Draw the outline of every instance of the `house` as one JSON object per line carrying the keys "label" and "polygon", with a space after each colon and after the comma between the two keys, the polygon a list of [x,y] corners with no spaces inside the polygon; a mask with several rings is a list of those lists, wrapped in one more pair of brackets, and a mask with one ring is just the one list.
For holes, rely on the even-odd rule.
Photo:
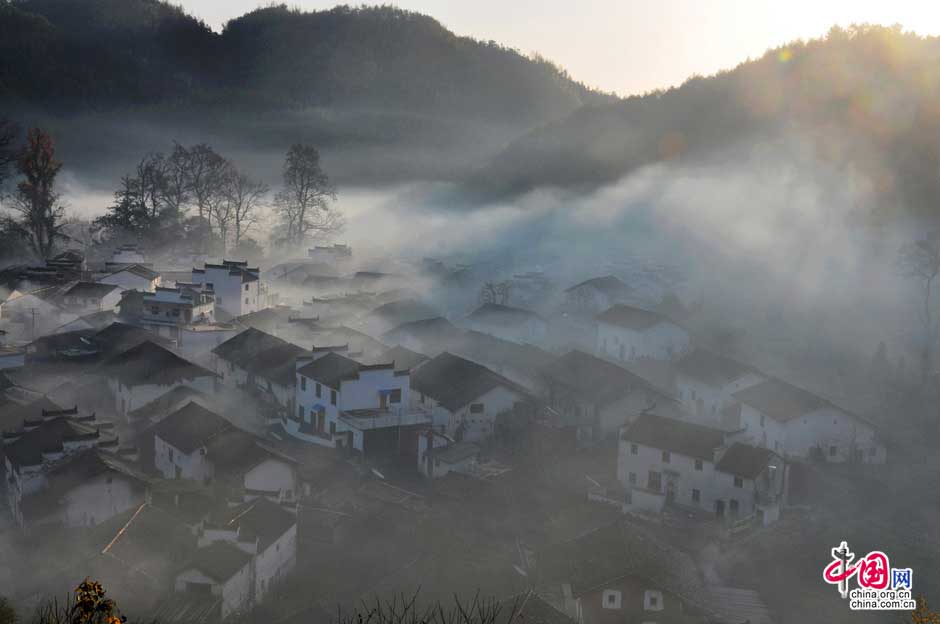
{"label": "house", "polygon": [[221,264],[212,264],[206,263],[202,269],[194,268],[192,272],[192,285],[211,285],[215,295],[215,305],[231,317],[239,317],[267,307],[266,291],[260,278],[260,270],[256,268],[249,268],[247,262],[223,260]]}
{"label": "house", "polygon": [[408,323],[439,317],[438,311],[424,302],[411,298],[407,298],[386,303],[374,309],[365,317],[363,327],[365,332],[373,336],[379,336],[392,329]]}
{"label": "house", "polygon": [[720,428],[736,428],[737,422],[726,426],[722,421],[723,411],[736,402],[732,395],[738,391],[764,381],[767,377],[754,368],[723,355],[718,354],[700,347],[696,347],[682,357],[675,365],[675,383],[677,396],[688,414],[694,422]]}
{"label": "house", "polygon": [[887,453],[875,426],[865,419],[839,407],[823,398],[779,379],[771,378],[738,391],[731,396],[738,403],[727,409],[726,419],[730,429],[738,431],[738,438],[751,444],[771,449],[787,457],[824,459],[829,462],[885,463]]}
{"label": "house", "polygon": [[192,480],[208,483],[213,477],[213,468],[206,456],[206,445],[214,436],[233,429],[233,425],[217,414],[191,401],[159,422],[153,429],[154,441],[154,462],[156,470],[166,478]]}
{"label": "house", "polygon": [[413,406],[431,412],[434,428],[458,441],[479,441],[491,436],[496,430],[497,419],[531,403],[531,397],[524,389],[506,378],[480,365],[445,351],[422,365],[411,377]]}
{"label": "house", "polygon": [[215,364],[215,370],[227,385],[244,388],[263,397],[270,402],[292,413],[295,395],[295,362],[297,358],[310,353],[298,346],[254,328],[249,328],[226,341],[211,351]]}
{"label": "house", "polygon": [[569,429],[580,444],[590,444],[616,435],[632,416],[654,407],[662,413],[672,414],[679,412],[675,399],[640,377],[622,367],[574,349],[543,368],[541,372],[544,379],[545,399],[550,411],[549,425],[558,429]]}
{"label": "house", "polygon": [[352,259],[352,250],[350,246],[345,244],[334,244],[331,246],[318,246],[308,249],[307,259],[316,262],[321,262],[333,266],[348,264]]}
{"label": "house", "polygon": [[529,310],[491,303],[485,303],[469,315],[465,320],[465,324],[468,328],[506,340],[519,343],[539,344],[544,342],[548,324],[541,316]]}
{"label": "house", "polygon": [[116,309],[121,297],[122,288],[116,285],[96,282],[84,282],[80,281],[67,288],[59,297],[63,307],[68,310],[84,314],[92,312],[112,311]]}
{"label": "house", "polygon": [[23,497],[20,503],[18,520],[24,525],[53,524],[66,527],[89,527],[94,526],[143,503],[150,479],[138,471],[130,464],[112,453],[94,448],[82,451],[53,467],[45,476],[45,485],[40,491]]}
{"label": "house", "polygon": [[581,624],[627,624],[653,622],[684,624],[718,623],[722,620],[713,619],[709,596],[696,563],[690,555],[661,539],[643,527],[625,520],[594,529],[569,540],[547,546],[536,552],[534,570],[528,571],[541,585],[561,594],[565,613]]}
{"label": "house", "polygon": [[594,318],[597,324],[596,353],[601,357],[620,361],[635,360],[639,358],[650,358],[662,360],[672,360],[680,357],[690,348],[690,340],[688,332],[662,314],[627,305],[615,305]]}
{"label": "house", "polygon": [[87,270],[87,265],[84,253],[79,250],[71,249],[61,252],[50,259],[46,260],[46,267],[58,270],[68,274],[81,275]]}
{"label": "house", "polygon": [[382,339],[386,344],[402,346],[410,350],[429,355],[436,355],[447,349],[448,345],[454,340],[459,338],[462,334],[461,330],[442,317],[436,316],[429,318],[403,323],[383,334]]}
{"label": "house", "polygon": [[115,285],[121,288],[122,291],[135,290],[139,292],[153,292],[162,284],[161,275],[157,272],[141,264],[133,264],[123,267],[110,274],[98,279],[99,283]]}
{"label": "house", "polygon": [[32,339],[52,331],[63,324],[74,320],[77,315],[65,309],[58,305],[60,289],[56,286],[46,286],[41,288],[29,291],[15,291],[3,304],[2,312],[3,319],[14,325],[18,325],[22,335],[27,336]]}
{"label": "house", "polygon": [[174,585],[176,592],[200,597],[218,607],[218,618],[222,620],[246,610],[250,606],[252,586],[251,570],[252,556],[237,546],[227,541],[218,541],[197,550],[183,566],[176,576]]}
{"label": "house", "polygon": [[640,416],[621,433],[618,451],[617,478],[627,492],[625,508],[659,511],[668,503],[691,509],[701,509],[721,519],[735,520],[755,517],[760,524],[770,524],[778,518],[784,501],[785,465],[782,458],[772,451],[736,442],[730,444],[721,430],[647,413]]}
{"label": "house", "polygon": [[146,262],[146,258],[140,251],[136,244],[124,244],[115,249],[106,264],[119,267],[123,266],[144,265]]}
{"label": "house", "polygon": [[334,352],[316,352],[308,359],[300,358],[297,363],[296,412],[282,424],[288,434],[303,440],[327,446],[337,446],[365,453],[400,451],[404,443],[412,446],[415,432],[429,423],[429,415],[422,410],[413,408],[410,399],[410,378],[408,372],[397,370],[392,362],[366,365]]}
{"label": "house", "polygon": [[[478,461],[481,449],[477,444],[470,442],[455,442],[444,437],[432,430],[420,434],[418,441],[418,470],[424,477],[435,479],[444,477],[452,472],[460,474],[469,474]],[[438,442],[444,443],[438,446]]]}
{"label": "house", "polygon": [[218,378],[214,373],[183,358],[151,341],[147,340],[107,360],[102,367],[102,372],[106,377],[111,398],[116,413],[126,418],[129,413],[181,385],[188,386],[205,393],[213,393]]}
{"label": "house", "polygon": [[427,356],[401,346],[395,346],[387,349],[377,357],[377,362],[392,362],[396,370],[409,371],[407,372],[412,373],[423,364],[429,360]]}
{"label": "house", "polygon": [[444,345],[447,351],[482,365],[516,383],[532,393],[541,395],[543,391],[543,379],[539,371],[556,359],[554,355],[535,346],[513,342],[480,332],[470,330],[454,334]]}
{"label": "house", "polygon": [[630,301],[633,289],[612,274],[589,279],[568,288],[564,291],[564,301],[562,305],[564,310],[593,316],[618,304],[625,304]]}

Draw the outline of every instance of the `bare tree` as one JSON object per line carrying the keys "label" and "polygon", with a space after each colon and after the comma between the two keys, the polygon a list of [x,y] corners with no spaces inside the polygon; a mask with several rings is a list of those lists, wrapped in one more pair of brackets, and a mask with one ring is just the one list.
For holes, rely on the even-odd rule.
{"label": "bare tree", "polygon": [[2,189],[4,184],[17,157],[17,140],[19,132],[17,126],[14,122],[4,119],[0,119],[0,189]]}
{"label": "bare tree", "polygon": [[509,281],[496,282],[488,281],[483,284],[479,296],[480,303],[488,304],[508,305],[510,299],[512,283]]}
{"label": "bare tree", "polygon": [[924,341],[922,355],[922,381],[926,382],[933,369],[933,350],[937,335],[938,326],[933,311],[935,295],[935,282],[940,273],[940,231],[934,231],[925,238],[904,246],[899,252],[898,265],[901,275],[916,281],[920,290],[921,304],[921,319],[924,332]]}
{"label": "bare tree", "polygon": [[328,177],[321,168],[319,152],[313,146],[296,144],[288,150],[283,173],[284,187],[275,196],[275,205],[285,231],[285,239],[289,244],[300,245],[309,239],[324,238],[342,230],[345,223],[342,215],[331,207],[329,202],[336,199],[336,192]]}
{"label": "bare tree", "polygon": [[53,253],[56,241],[65,237],[63,230],[64,207],[59,204],[59,195],[55,190],[55,179],[63,164],[56,159],[54,142],[51,136],[35,127],[28,132],[26,145],[16,161],[16,170],[24,179],[18,183],[12,202],[12,209],[17,216],[6,218],[5,223],[7,229],[23,238],[40,258],[49,258]]}
{"label": "bare tree", "polygon": [[165,160],[164,173],[164,200],[167,212],[172,213],[178,218],[182,217],[186,210],[187,205],[192,201],[192,192],[189,181],[190,177],[189,170],[189,151],[179,143],[174,143],[174,149]]}
{"label": "bare tree", "polygon": [[186,173],[186,188],[192,201],[196,206],[199,218],[211,219],[213,212],[222,200],[222,190],[229,165],[227,161],[206,144],[199,144],[185,150],[185,158],[180,154]]}
{"label": "bare tree", "polygon": [[233,244],[236,248],[253,225],[257,224],[259,217],[258,211],[264,204],[269,188],[266,184],[252,179],[248,175],[233,168],[227,177],[223,190],[227,206],[231,216],[233,231]]}

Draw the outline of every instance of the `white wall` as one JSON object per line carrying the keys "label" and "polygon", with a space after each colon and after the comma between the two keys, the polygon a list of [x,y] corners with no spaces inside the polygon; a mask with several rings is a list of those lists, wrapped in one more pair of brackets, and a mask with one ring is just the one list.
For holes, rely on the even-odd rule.
{"label": "white wall", "polygon": [[685,330],[671,323],[661,322],[642,331],[637,331],[599,321],[597,325],[597,335],[596,352],[603,357],[620,361],[628,361],[646,357],[658,360],[674,360],[689,350],[690,343],[689,335]]}
{"label": "white wall", "polygon": [[[154,457],[155,467],[166,479],[173,479],[177,478],[202,482],[207,482],[213,477],[213,467],[204,454],[202,448],[196,450],[189,454],[183,453],[165,441],[157,435],[154,435]],[[177,477],[177,467],[180,471]]]}
{"label": "white wall", "polygon": [[265,595],[271,590],[272,585],[283,579],[294,567],[296,563],[297,537],[297,528],[296,523],[266,549],[257,555],[254,562],[255,568],[255,601],[262,601]]}
{"label": "white wall", "polygon": [[66,527],[83,527],[94,526],[143,503],[144,499],[143,489],[137,486],[129,479],[114,473],[105,473],[72,489],[63,497],[61,518]]}
{"label": "white wall", "polygon": [[[461,422],[465,424],[462,440],[471,442],[485,439],[493,434],[497,415],[510,411],[517,402],[521,402],[525,398],[516,392],[502,386],[497,386],[482,396],[475,399],[450,414],[445,433],[454,438]],[[483,411],[479,413],[471,413],[471,405],[483,405]]]}
{"label": "white wall", "polygon": [[130,412],[156,399],[179,386],[186,386],[208,394],[213,394],[215,390],[214,377],[205,376],[190,379],[167,386],[160,385],[144,384],[127,387],[111,376],[107,381],[114,405],[115,412],[126,418]]}
{"label": "white wall", "polygon": [[246,489],[270,492],[277,492],[287,498],[295,498],[298,494],[298,485],[295,471],[292,465],[280,459],[270,458],[255,466],[245,474],[243,484]]}
{"label": "white wall", "polygon": [[192,274],[192,282],[196,284],[212,283],[215,294],[215,305],[234,316],[239,316],[257,311],[264,307],[261,295],[261,280],[257,279],[243,284],[241,272],[231,276],[228,268],[205,267],[204,272],[195,270]]}

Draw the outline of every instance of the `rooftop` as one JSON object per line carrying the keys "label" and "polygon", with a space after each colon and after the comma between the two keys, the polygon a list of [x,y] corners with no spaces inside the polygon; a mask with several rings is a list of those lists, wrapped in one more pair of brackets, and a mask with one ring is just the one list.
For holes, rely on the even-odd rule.
{"label": "rooftop", "polygon": [[206,445],[212,437],[233,428],[229,422],[217,414],[191,401],[158,423],[153,429],[154,434],[181,452],[188,454]]}
{"label": "rooftop", "polygon": [[187,380],[203,377],[216,377],[214,373],[181,357],[149,340],[147,340],[111,358],[103,364],[106,373],[118,379],[126,386],[147,385],[170,385]]}
{"label": "rooftop", "polygon": [[493,303],[485,303],[471,313],[467,318],[470,321],[486,323],[493,323],[505,326],[512,325],[520,325],[532,320],[538,320],[543,321],[542,317],[534,312],[525,309],[512,307]]}
{"label": "rooftop", "polygon": [[598,322],[621,327],[638,331],[643,331],[661,323],[677,324],[664,315],[659,313],[627,305],[616,305],[596,316]]}
{"label": "rooftop", "polygon": [[570,389],[583,399],[605,406],[639,390],[651,391],[667,400],[671,400],[671,396],[634,373],[620,366],[577,350],[573,350],[542,368],[543,375],[555,383]]}
{"label": "rooftop", "polygon": [[725,435],[723,431],[684,421],[648,414],[642,414],[623,432],[622,438],[626,441],[707,461],[714,461],[715,451],[724,444]]}
{"label": "rooftop", "polygon": [[511,381],[483,366],[447,352],[444,352],[424,364],[412,374],[411,381],[412,388],[432,398],[448,409],[453,411],[460,408],[496,388],[501,386],[518,393],[523,396],[528,396],[527,392]]}
{"label": "rooftop", "polygon": [[297,372],[302,375],[337,390],[341,382],[345,380],[356,379],[362,365],[354,360],[334,352],[331,352],[301,367]]}
{"label": "rooftop", "polygon": [[828,401],[816,395],[778,379],[772,378],[744,389],[732,395],[736,400],[755,409],[780,422],[786,422],[800,417],[805,414],[830,405]]}
{"label": "rooftop", "polygon": [[567,288],[565,292],[569,292],[587,286],[593,287],[611,296],[626,296],[630,294],[633,289],[618,278],[612,275],[592,278],[579,283]]}
{"label": "rooftop", "polygon": [[722,455],[716,465],[717,470],[750,479],[758,477],[767,467],[776,454],[770,450],[736,442],[729,447]]}
{"label": "rooftop", "polygon": [[196,569],[215,581],[223,584],[231,578],[250,562],[250,555],[231,544],[223,541],[219,541],[197,550],[192,558],[180,570]]}
{"label": "rooftop", "polygon": [[729,383],[750,372],[757,372],[753,368],[731,358],[700,347],[697,347],[681,358],[677,364],[677,371],[681,374],[716,385]]}

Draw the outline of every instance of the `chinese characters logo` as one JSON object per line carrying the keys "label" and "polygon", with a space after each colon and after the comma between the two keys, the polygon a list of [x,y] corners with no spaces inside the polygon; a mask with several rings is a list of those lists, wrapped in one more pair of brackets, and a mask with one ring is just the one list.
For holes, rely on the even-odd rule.
{"label": "chinese characters logo", "polygon": [[[839,546],[831,549],[832,561],[824,568],[823,577],[827,584],[837,585],[840,596],[844,599],[850,599],[850,609],[855,610],[913,610],[917,603],[911,598],[912,580],[913,574],[910,568],[891,568],[888,556],[884,552],[875,550],[857,560],[855,554],[851,552],[846,541],[842,541]],[[858,587],[850,590],[850,583],[853,579]]]}

